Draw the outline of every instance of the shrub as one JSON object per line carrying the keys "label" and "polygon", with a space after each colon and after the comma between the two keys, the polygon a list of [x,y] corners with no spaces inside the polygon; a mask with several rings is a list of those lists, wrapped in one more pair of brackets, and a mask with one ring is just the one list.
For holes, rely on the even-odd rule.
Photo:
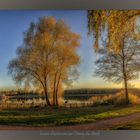
{"label": "shrub", "polygon": [[[101,104],[106,104],[106,105],[108,104],[121,105],[126,103],[126,99],[125,95],[123,91],[120,92],[113,95],[96,96],[90,98],[89,101],[93,103],[93,105],[98,104],[103,105]],[[130,104],[139,104],[140,102],[140,101],[139,97],[132,93],[129,93],[129,98]]]}
{"label": "shrub", "polygon": [[[124,92],[119,92],[121,93],[117,93],[114,99],[114,104],[125,104],[126,100],[126,98]],[[130,93],[128,94],[129,98],[130,104],[139,104],[140,102],[139,97],[132,93]]]}

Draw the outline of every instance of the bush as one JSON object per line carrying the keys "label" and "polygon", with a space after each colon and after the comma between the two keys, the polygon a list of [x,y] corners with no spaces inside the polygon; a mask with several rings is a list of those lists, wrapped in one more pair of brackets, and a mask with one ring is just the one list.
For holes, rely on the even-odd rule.
{"label": "bush", "polygon": [[90,98],[89,101],[93,103],[93,105],[108,105],[113,103],[112,98],[114,97],[111,95],[105,95],[103,96],[95,96]]}
{"label": "bush", "polygon": [[[89,101],[93,103],[93,105],[111,105],[109,104],[116,105],[121,105],[126,103],[126,99],[125,94],[123,91],[120,92],[113,95],[96,96],[90,98]],[[139,97],[132,93],[129,93],[129,98],[130,104],[139,104],[140,102],[140,101]]]}
{"label": "bush", "polygon": [[[119,92],[121,93],[117,93],[114,99],[114,104],[121,104],[119,105],[124,104],[125,104],[126,100],[126,98],[124,92]],[[133,94],[134,93],[129,93],[128,96],[129,96],[129,100],[130,104],[139,104],[140,102],[139,97]]]}
{"label": "bush", "polygon": [[125,95],[123,92],[119,92],[121,93],[118,93],[114,96],[113,103],[117,105],[121,105],[126,104],[126,100]]}

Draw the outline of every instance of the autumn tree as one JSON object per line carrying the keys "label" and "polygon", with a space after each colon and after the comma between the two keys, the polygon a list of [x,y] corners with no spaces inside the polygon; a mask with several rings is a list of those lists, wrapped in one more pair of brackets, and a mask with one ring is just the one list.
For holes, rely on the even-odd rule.
{"label": "autumn tree", "polygon": [[[53,92],[53,104],[54,106],[58,106],[58,96],[59,88],[63,85],[60,83],[68,84],[72,81],[78,76],[78,72],[76,68],[77,66],[80,62],[80,58],[77,54],[77,46],[79,46],[79,42],[75,40],[78,40],[80,36],[78,35],[66,33],[68,32],[66,31],[65,30],[64,35],[67,34],[65,37],[66,41],[62,40],[63,41],[58,43],[60,44],[55,48],[56,53],[55,53],[52,61],[53,63],[54,71],[52,71],[52,76],[53,86],[52,90],[53,88],[52,94]],[[70,40],[71,38],[71,42]]]}
{"label": "autumn tree", "polygon": [[106,34],[106,38],[103,39],[106,41],[106,46],[108,49],[112,49],[116,52],[120,51],[121,47],[122,47],[121,43],[123,40],[124,36],[126,32],[135,32],[135,37],[140,40],[139,33],[135,31],[138,26],[138,24],[137,20],[140,15],[140,10],[88,10],[87,16],[88,18],[88,24],[89,34],[94,36],[94,47],[96,51],[99,47],[99,43],[102,39],[100,38],[103,38],[102,35],[104,33]]}
{"label": "autumn tree", "polygon": [[98,76],[99,76],[108,81],[110,81],[118,83],[123,82],[124,84],[125,93],[126,99],[126,103],[129,103],[128,86],[128,82],[131,80],[137,79],[138,77],[139,72],[140,68],[139,65],[140,67],[140,43],[127,36],[126,35],[122,44],[121,49],[119,53],[116,53],[112,50],[111,49],[109,54],[104,47],[104,49],[99,49],[99,51],[98,51],[101,56],[100,57],[96,62],[97,69],[95,71],[95,75]]}
{"label": "autumn tree", "polygon": [[24,84],[28,82],[32,87],[41,87],[45,95],[47,106],[51,106],[50,98],[49,94],[53,93],[53,105],[58,105],[57,97],[60,84],[61,86],[66,82],[64,81],[69,81],[70,78],[75,77],[75,75],[69,72],[72,68],[74,73],[76,70],[78,63],[79,65],[80,59],[76,51],[79,44],[80,35],[77,34],[72,32],[69,27],[65,24],[63,20],[56,20],[52,17],[42,17],[35,23],[31,23],[29,28],[28,29],[24,34],[23,45],[17,49],[17,56],[15,59],[11,60],[8,67],[10,73],[13,77],[13,78],[17,83],[22,82],[20,83]]}

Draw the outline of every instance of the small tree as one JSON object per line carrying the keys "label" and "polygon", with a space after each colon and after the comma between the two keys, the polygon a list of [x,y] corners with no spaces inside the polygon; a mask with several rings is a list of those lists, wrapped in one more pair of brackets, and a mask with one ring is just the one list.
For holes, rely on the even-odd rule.
{"label": "small tree", "polygon": [[114,82],[119,83],[123,81],[124,82],[124,86],[126,99],[126,103],[129,103],[128,90],[128,82],[131,80],[138,78],[138,75],[140,68],[139,69],[140,63],[140,46],[139,42],[135,41],[127,36],[125,36],[124,40],[122,43],[121,49],[119,53],[115,53],[114,51],[110,50],[109,54],[105,49],[101,49],[99,50],[99,54],[101,54],[101,57],[95,62],[97,66],[97,68],[95,71],[95,75],[103,78],[106,80]]}
{"label": "small tree", "polygon": [[79,44],[80,35],[72,32],[69,27],[65,24],[63,20],[59,20],[57,21],[52,17],[43,17],[39,19],[37,23],[31,23],[29,29],[24,33],[24,37],[23,46],[18,48],[17,51],[17,56],[15,59],[11,60],[8,67],[9,71],[12,75],[15,81],[19,83],[20,82],[24,84],[28,82],[29,83],[34,87],[41,87],[45,95],[47,105],[51,106],[51,104],[49,98],[49,94],[50,94],[52,90],[51,88],[53,87],[54,101],[53,105],[58,105],[58,103],[57,99],[59,86],[66,80],[69,80],[70,77],[75,75],[70,75],[69,72],[70,68],[75,70],[77,65],[79,64],[80,58],[77,53],[76,51]]}

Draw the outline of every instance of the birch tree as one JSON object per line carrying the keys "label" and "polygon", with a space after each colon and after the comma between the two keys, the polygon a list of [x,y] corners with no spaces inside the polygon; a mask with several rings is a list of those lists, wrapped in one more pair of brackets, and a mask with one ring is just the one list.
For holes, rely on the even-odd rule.
{"label": "birch tree", "polygon": [[15,59],[11,60],[8,67],[11,74],[16,82],[19,82],[24,83],[29,82],[33,87],[40,86],[42,87],[46,100],[47,105],[50,106],[52,105],[50,101],[50,99],[49,95],[52,91],[51,87],[53,87],[53,105],[58,105],[57,97],[58,95],[59,85],[62,85],[64,81],[69,79],[71,76],[75,76],[69,74],[68,71],[72,68],[76,69],[80,61],[80,58],[77,53],[77,49],[80,44],[80,35],[73,32],[70,29],[64,22],[63,20],[56,20],[52,17],[42,17],[35,23],[31,23],[30,26],[24,34],[24,36],[23,45],[17,49],[17,56]]}
{"label": "birch tree", "polygon": [[122,44],[121,49],[119,53],[115,53],[112,49],[109,54],[104,47],[104,49],[99,49],[99,52],[100,56],[98,60],[95,63],[97,67],[95,71],[95,75],[100,77],[108,81],[113,81],[111,82],[119,83],[123,82],[124,84],[124,88],[126,99],[126,103],[129,103],[128,86],[128,82],[130,82],[132,80],[137,79],[139,75],[140,65],[140,42],[135,41],[127,36],[126,35]]}

